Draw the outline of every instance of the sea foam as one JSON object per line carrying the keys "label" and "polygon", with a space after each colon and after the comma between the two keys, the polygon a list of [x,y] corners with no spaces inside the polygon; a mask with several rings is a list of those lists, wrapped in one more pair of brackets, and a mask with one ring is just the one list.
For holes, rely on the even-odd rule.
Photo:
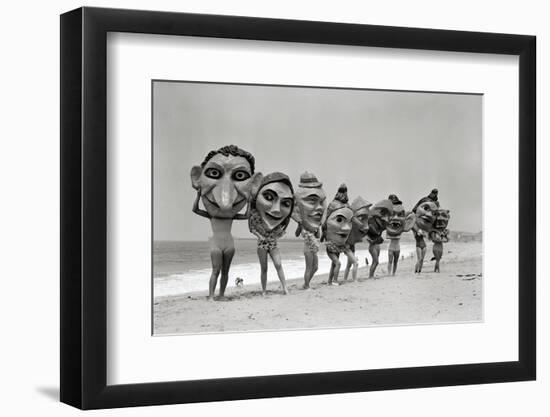
{"label": "sea foam", "polygon": [[[207,291],[212,268],[207,268],[191,269],[183,273],[177,273],[154,278],[154,297],[171,296],[200,291]],[[244,285],[256,284],[260,287],[260,266],[258,261],[249,263],[233,263],[230,270],[228,287],[235,287],[235,278],[239,277],[244,280]],[[305,263],[303,255],[287,259],[282,259],[283,267],[286,279],[303,278]],[[320,275],[329,272],[331,263],[322,246],[319,252],[319,268],[313,280]],[[267,278],[268,282],[279,282],[278,276],[269,257]],[[371,257],[367,250],[356,250],[356,256],[359,262],[359,266],[365,266],[365,258],[368,257],[370,263]],[[414,245],[402,244],[400,257],[410,257],[415,251]],[[340,280],[343,275],[348,258],[342,253],[339,258],[342,264],[340,271]],[[380,264],[386,264],[388,259],[387,250],[382,249],[379,258]],[[386,266],[380,265],[377,271],[381,273],[386,273]]]}

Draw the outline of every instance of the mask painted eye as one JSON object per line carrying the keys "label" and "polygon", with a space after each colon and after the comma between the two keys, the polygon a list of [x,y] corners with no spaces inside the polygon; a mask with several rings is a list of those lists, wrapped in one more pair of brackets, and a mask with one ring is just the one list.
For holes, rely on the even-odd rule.
{"label": "mask painted eye", "polygon": [[268,201],[273,201],[275,198],[275,196],[273,192],[269,191],[264,191],[266,192],[262,193],[263,198]]}
{"label": "mask painted eye", "polygon": [[336,221],[339,223],[341,223],[346,219],[342,216],[337,216]]}
{"label": "mask painted eye", "polygon": [[233,177],[234,180],[239,181],[243,181],[250,178],[251,175],[247,172],[243,170],[239,170],[239,171],[234,172],[232,177]]}
{"label": "mask painted eye", "polygon": [[220,178],[222,174],[220,170],[215,168],[208,168],[205,172],[205,176],[206,176],[213,179],[218,179]]}
{"label": "mask painted eye", "polygon": [[283,206],[288,208],[291,207],[292,203],[292,201],[288,199],[284,200],[283,199],[282,204]]}

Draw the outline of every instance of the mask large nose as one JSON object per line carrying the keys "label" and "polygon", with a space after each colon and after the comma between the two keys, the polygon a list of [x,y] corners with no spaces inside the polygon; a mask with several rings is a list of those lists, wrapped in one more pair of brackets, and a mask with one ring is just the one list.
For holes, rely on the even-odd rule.
{"label": "mask large nose", "polygon": [[276,199],[273,203],[271,209],[270,207],[269,213],[274,216],[280,216],[281,214],[280,207],[280,203],[278,199]]}
{"label": "mask large nose", "polygon": [[237,197],[237,192],[233,182],[229,177],[223,177],[218,183],[213,191],[213,195],[215,199],[221,210],[228,210],[232,209],[234,203]]}
{"label": "mask large nose", "polygon": [[351,222],[348,222],[344,224],[341,229],[343,233],[344,232],[350,232],[351,230]]}

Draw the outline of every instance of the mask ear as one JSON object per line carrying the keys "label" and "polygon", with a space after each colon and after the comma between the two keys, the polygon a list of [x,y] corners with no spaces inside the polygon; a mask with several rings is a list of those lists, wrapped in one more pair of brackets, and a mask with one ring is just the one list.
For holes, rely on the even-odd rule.
{"label": "mask ear", "polygon": [[260,187],[263,177],[262,173],[258,172],[254,174],[253,175],[250,181],[250,197],[253,198],[256,196],[260,188]]}
{"label": "mask ear", "polygon": [[301,215],[300,215],[298,206],[296,201],[296,197],[294,197],[294,202],[293,209],[291,215],[292,219],[298,223],[302,222],[301,221]]}
{"label": "mask ear", "polygon": [[193,188],[197,190],[200,188],[200,177],[202,173],[202,167],[200,166],[193,166],[190,173],[192,185]]}
{"label": "mask ear", "polygon": [[408,232],[413,227],[415,223],[416,217],[414,213],[409,213],[405,219],[404,226],[404,232]]}

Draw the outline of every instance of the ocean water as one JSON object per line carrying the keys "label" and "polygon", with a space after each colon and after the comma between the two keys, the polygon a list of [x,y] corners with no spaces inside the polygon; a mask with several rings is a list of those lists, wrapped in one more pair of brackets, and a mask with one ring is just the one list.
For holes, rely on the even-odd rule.
{"label": "ocean water", "polygon": [[[191,292],[208,290],[208,284],[211,272],[210,249],[209,242],[183,241],[155,241],[153,247],[154,297],[179,295]],[[242,277],[245,285],[255,284],[260,285],[260,268],[256,252],[257,248],[257,239],[235,239],[235,253],[229,274],[228,288],[234,286],[235,278]],[[303,278],[305,266],[303,251],[303,240],[279,240],[278,245],[280,250],[286,279]],[[319,253],[319,269],[316,275],[328,273],[331,263],[322,244]],[[363,243],[356,246],[356,254],[360,266],[365,266],[365,256],[371,261],[367,243]],[[406,240],[401,243],[401,256],[407,257],[414,253],[414,245]],[[268,264],[268,282],[280,282],[270,258]],[[382,245],[379,268],[387,268],[382,264],[387,263],[387,242]],[[342,264],[340,278],[343,277],[343,271],[348,259],[342,253],[340,257]]]}

